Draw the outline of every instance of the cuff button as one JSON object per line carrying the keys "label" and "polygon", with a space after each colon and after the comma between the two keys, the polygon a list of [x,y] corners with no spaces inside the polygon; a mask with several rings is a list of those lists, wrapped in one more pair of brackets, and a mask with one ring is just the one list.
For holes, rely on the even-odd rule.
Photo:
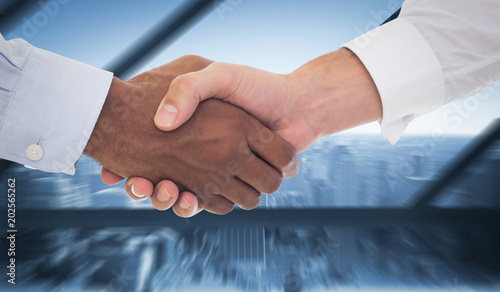
{"label": "cuff button", "polygon": [[29,159],[33,161],[37,161],[41,159],[43,155],[43,150],[41,146],[34,144],[31,145],[30,144],[26,150],[26,154]]}

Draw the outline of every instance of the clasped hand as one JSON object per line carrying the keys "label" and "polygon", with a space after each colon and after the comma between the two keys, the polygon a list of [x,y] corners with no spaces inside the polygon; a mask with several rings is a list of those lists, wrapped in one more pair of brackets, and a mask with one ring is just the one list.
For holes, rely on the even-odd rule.
{"label": "clasped hand", "polygon": [[[261,193],[270,194],[278,190],[283,177],[293,176],[298,172],[299,164],[294,147],[266,127],[254,117],[237,107],[219,100],[212,99],[202,102],[189,120],[174,131],[166,132],[159,130],[153,122],[156,110],[169,89],[170,82],[179,75],[203,69],[213,62],[196,56],[186,56],[172,62],[139,75],[128,81],[114,79],[109,93],[84,153],[98,162],[103,166],[103,180],[108,183],[116,183],[125,177],[141,177],[145,179],[134,184],[132,180],[126,183],[126,191],[134,199],[146,198],[152,193],[151,202],[158,209],[165,209],[175,204],[180,205],[178,215],[189,216],[202,209],[218,214],[230,213],[235,203],[245,209],[255,208],[260,202]],[[157,185],[153,191],[153,184]]]}

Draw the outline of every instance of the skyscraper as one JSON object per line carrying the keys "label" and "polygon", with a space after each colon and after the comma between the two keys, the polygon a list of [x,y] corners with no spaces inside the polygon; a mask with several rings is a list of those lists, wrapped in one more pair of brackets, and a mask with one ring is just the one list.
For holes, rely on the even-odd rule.
{"label": "skyscraper", "polygon": [[349,207],[357,206],[357,202],[359,193],[358,178],[359,173],[357,170],[357,158],[354,150],[351,146],[343,145],[338,145],[333,152],[334,156],[331,160],[330,166],[331,172],[330,179],[331,179],[333,187],[336,206]]}

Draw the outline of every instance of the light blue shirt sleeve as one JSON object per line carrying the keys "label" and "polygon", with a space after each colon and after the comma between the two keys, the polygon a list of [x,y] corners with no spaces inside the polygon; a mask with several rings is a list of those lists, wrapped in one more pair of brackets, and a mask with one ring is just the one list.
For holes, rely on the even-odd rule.
{"label": "light blue shirt sleeve", "polygon": [[6,41],[0,33],[0,158],[12,161],[47,172],[63,172],[74,174],[75,166],[89,139],[107,95],[113,77],[112,73],[39,49],[20,39]]}

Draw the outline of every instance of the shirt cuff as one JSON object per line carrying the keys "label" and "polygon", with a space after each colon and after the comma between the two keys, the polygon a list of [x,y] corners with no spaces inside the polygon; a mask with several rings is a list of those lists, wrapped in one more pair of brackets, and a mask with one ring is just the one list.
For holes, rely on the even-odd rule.
{"label": "shirt cuff", "polygon": [[410,22],[403,18],[398,18],[359,37],[343,46],[354,52],[363,63],[369,72],[377,87],[381,98],[383,110],[383,117],[380,123],[382,136],[388,139],[393,145],[397,142],[410,122],[416,117],[431,111],[445,103],[445,92],[444,79],[441,66],[432,48],[419,31]]}
{"label": "shirt cuff", "polygon": [[48,172],[64,172],[74,174],[76,163],[82,153],[89,139],[108,93],[113,77],[112,73],[33,47],[23,68],[6,110],[0,129],[2,156],[6,159],[20,163],[32,168]]}

